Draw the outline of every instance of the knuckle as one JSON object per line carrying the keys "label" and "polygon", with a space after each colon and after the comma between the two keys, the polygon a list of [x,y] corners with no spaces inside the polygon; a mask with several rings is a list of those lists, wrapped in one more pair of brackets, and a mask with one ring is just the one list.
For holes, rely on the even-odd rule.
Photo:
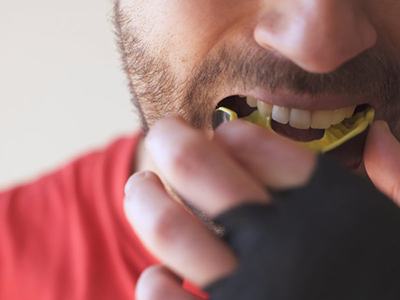
{"label": "knuckle", "polygon": [[180,231],[182,219],[182,216],[177,208],[170,205],[155,215],[150,225],[150,231],[152,235],[153,242],[159,247],[165,249],[175,241],[181,236]]}
{"label": "knuckle", "polygon": [[169,159],[169,167],[172,172],[176,175],[180,177],[185,177],[189,175],[194,173],[198,168],[198,164],[202,157],[202,151],[204,144],[196,133],[195,134],[190,137],[186,139],[179,142],[174,148],[171,152]]}

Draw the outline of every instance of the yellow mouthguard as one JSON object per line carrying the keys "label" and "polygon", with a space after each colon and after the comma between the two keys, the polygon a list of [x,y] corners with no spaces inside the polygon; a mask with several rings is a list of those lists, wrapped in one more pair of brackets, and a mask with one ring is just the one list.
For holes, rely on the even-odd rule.
{"label": "yellow mouthguard", "polygon": [[[326,153],[342,145],[365,131],[373,121],[375,116],[375,111],[371,106],[365,110],[357,113],[350,118],[346,119],[340,123],[332,126],[324,131],[324,135],[321,139],[304,142],[297,142],[316,152],[321,153]],[[255,111],[247,117],[241,118],[243,119],[260,126],[273,131],[271,124],[271,117],[266,118],[260,115],[258,111]],[[216,110],[222,112],[229,117],[226,120],[231,121],[238,119],[238,114],[234,111],[224,107],[220,107]]]}

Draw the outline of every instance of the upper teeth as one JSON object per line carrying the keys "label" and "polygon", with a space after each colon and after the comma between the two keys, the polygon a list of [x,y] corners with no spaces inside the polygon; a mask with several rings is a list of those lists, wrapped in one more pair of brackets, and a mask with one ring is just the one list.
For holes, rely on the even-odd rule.
{"label": "upper teeth", "polygon": [[349,118],[353,115],[356,107],[355,105],[343,108],[332,110],[319,110],[311,111],[294,108],[291,108],[274,105],[269,104],[252,97],[247,97],[246,100],[247,104],[251,107],[256,107],[260,114],[265,117],[270,117],[277,122],[284,124],[288,124],[292,127],[299,129],[309,129],[310,127],[314,129],[326,129],[333,125],[341,123],[344,119]]}

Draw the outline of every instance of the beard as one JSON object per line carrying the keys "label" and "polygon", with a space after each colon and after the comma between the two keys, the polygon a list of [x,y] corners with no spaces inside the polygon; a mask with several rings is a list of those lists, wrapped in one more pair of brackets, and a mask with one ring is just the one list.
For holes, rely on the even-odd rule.
{"label": "beard", "polygon": [[215,99],[222,87],[238,87],[245,89],[260,87],[271,92],[282,90],[288,91],[293,94],[304,95],[308,97],[317,97],[325,95],[336,95],[353,96],[358,98],[373,99],[377,105],[377,118],[386,120],[397,138],[400,138],[400,59],[380,44],[366,51],[344,64],[332,73],[324,74],[309,73],[278,54],[260,47],[255,42],[250,40],[224,45],[209,54],[200,65],[196,66],[183,83],[179,83],[166,59],[167,55],[161,51],[156,55],[150,53],[149,48],[138,38],[129,15],[122,10],[117,3],[115,7],[115,27],[124,69],[127,75],[133,103],[138,111],[145,134],[156,121],[170,114],[178,114],[196,128],[212,129],[212,117],[215,110]]}

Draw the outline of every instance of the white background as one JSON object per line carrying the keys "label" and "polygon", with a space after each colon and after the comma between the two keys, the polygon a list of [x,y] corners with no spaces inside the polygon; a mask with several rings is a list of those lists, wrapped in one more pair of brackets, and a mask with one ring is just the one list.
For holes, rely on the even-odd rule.
{"label": "white background", "polygon": [[133,132],[137,127],[137,119],[130,101],[130,97],[115,45],[112,23],[112,0],[71,0],[65,1],[43,0],[21,0],[19,1],[0,1],[0,189],[31,179],[60,165],[81,153],[106,144],[119,135]]}

